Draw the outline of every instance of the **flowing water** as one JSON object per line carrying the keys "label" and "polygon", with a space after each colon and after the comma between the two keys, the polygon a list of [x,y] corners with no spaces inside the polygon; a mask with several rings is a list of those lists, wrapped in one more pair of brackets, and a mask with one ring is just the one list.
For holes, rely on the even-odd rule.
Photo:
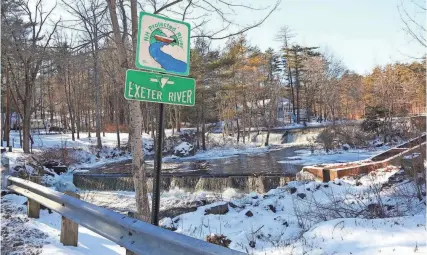
{"label": "flowing water", "polygon": [[[162,163],[162,172],[184,172],[190,175],[205,175],[203,174],[215,175],[222,174],[220,175],[255,174],[279,174],[285,176],[295,176],[295,173],[301,170],[302,166],[297,164],[287,163],[277,163],[287,157],[296,156],[295,151],[302,148],[300,147],[288,147],[286,148],[273,149],[262,153],[234,155],[229,157],[199,160],[195,159],[190,160],[185,158],[172,159]],[[100,167],[89,169],[91,173],[129,173],[131,170],[131,160],[118,162],[104,165]],[[148,171],[153,170],[153,161],[148,159],[146,162]]]}

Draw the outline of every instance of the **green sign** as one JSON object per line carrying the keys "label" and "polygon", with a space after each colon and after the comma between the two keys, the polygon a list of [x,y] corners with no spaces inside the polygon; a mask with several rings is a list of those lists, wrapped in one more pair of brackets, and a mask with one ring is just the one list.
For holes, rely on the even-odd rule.
{"label": "green sign", "polygon": [[127,70],[126,75],[126,80],[124,96],[129,100],[133,100],[153,102],[177,105],[194,106],[195,102],[195,80],[190,78],[186,78],[157,73],[133,70]]}
{"label": "green sign", "polygon": [[174,20],[161,16],[154,15],[149,13],[141,12],[139,19],[138,37],[135,63],[137,68],[145,69],[160,72],[187,76],[189,75],[190,53],[190,24],[180,21]]}

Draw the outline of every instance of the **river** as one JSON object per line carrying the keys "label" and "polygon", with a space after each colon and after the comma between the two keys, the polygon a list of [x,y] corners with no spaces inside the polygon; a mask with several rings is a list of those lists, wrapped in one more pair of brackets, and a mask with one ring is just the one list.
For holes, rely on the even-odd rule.
{"label": "river", "polygon": [[[294,176],[302,167],[302,165],[290,163],[278,163],[285,158],[291,157],[296,155],[295,151],[303,147],[295,146],[293,147],[279,148],[256,154],[241,154],[222,158],[206,159],[201,160],[181,158],[177,159],[170,159],[166,162],[161,163],[163,172],[184,172],[195,175],[200,174],[229,174],[233,175],[238,174],[269,174],[267,173],[280,174],[286,176]],[[108,164],[95,168],[88,169],[93,173],[130,173],[131,169],[131,160],[127,160]],[[152,171],[154,163],[150,156],[146,161],[148,171]]]}

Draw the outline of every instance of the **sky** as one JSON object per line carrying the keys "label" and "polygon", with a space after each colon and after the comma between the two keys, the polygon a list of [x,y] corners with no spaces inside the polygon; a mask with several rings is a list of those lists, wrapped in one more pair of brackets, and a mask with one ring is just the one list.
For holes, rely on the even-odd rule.
{"label": "sky", "polygon": [[[421,24],[426,24],[426,14],[420,12],[410,1],[414,1],[425,6],[425,0],[281,0],[279,7],[262,25],[247,32],[247,37],[250,44],[265,50],[270,47],[279,51],[281,44],[274,39],[281,27],[288,26],[295,35],[291,42],[306,46],[315,46],[320,47],[320,51],[332,54],[343,62],[348,69],[360,74],[367,74],[377,65],[384,65],[397,62],[411,62],[425,54],[425,50],[404,31],[404,25],[399,15],[398,6],[402,2],[410,14]],[[236,8],[236,15],[228,16],[240,25],[252,24],[264,17],[268,10],[258,11]],[[235,5],[241,3],[255,7],[264,7],[273,6],[277,0],[240,0],[228,0]],[[55,14],[66,19],[71,18],[70,14],[65,11],[64,7],[60,3]],[[220,27],[220,20],[211,19],[207,26],[208,31]],[[213,42],[213,47],[224,47],[226,40]],[[212,3],[218,3],[219,0],[212,0]]]}
{"label": "sky", "polygon": [[[375,65],[383,65],[398,61],[403,62],[414,61],[413,57],[421,57],[426,51],[419,45],[403,30],[404,26],[399,15],[398,6],[401,0],[282,0],[278,10],[271,15],[262,26],[249,31],[247,35],[250,42],[264,50],[270,47],[278,50],[281,44],[273,39],[281,27],[288,26],[296,36],[293,42],[307,46],[319,46],[321,51],[326,51],[333,54],[344,63],[346,67],[360,74],[367,74]],[[403,0],[410,13],[415,15],[416,20],[423,24],[427,23],[425,13],[416,13],[416,9],[409,5],[410,0]],[[237,17],[241,24],[250,24],[253,17],[260,16],[254,12],[246,11]],[[263,4],[273,5],[276,0],[263,0]],[[425,1],[417,1],[419,2],[425,6]]]}

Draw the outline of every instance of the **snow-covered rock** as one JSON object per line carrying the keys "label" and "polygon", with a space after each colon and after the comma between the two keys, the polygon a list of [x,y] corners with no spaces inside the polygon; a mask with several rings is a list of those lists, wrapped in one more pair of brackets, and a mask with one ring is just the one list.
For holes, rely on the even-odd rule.
{"label": "snow-covered rock", "polygon": [[343,144],[342,146],[343,150],[347,151],[351,149],[351,146],[348,144]]}
{"label": "snow-covered rock", "polygon": [[195,147],[191,144],[187,142],[183,142],[174,148],[174,155],[180,157],[191,156],[195,155],[196,151]]}

